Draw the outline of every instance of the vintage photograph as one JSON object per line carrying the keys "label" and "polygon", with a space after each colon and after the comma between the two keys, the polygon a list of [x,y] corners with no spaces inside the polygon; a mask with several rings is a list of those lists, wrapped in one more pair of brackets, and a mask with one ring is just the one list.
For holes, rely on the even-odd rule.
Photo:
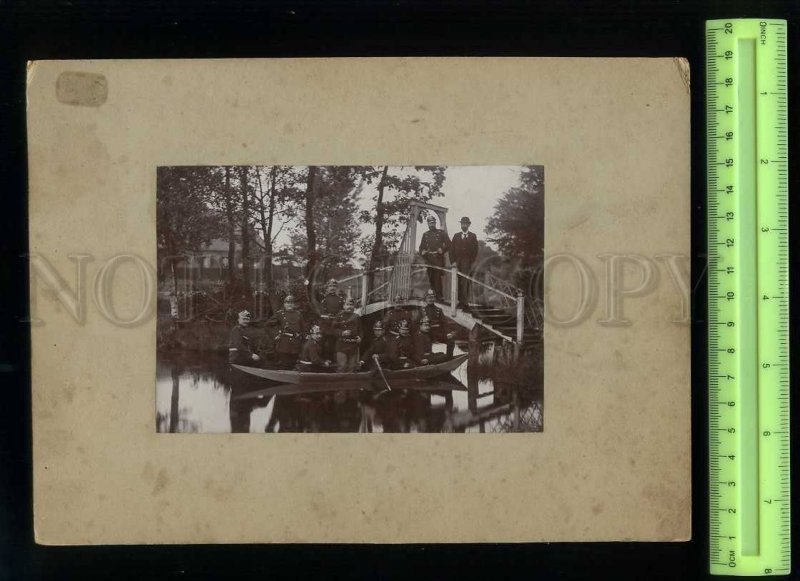
{"label": "vintage photograph", "polygon": [[158,304],[156,402],[156,429],[165,433],[387,432],[539,432],[543,430],[543,274],[545,191],[544,166],[166,166],[157,168]]}
{"label": "vintage photograph", "polygon": [[[37,61],[29,65],[26,110],[28,143],[33,486],[36,541],[44,544],[441,543],[620,541],[683,541],[691,537],[691,272],[691,100],[687,62],[680,58],[383,57],[379,58],[194,59]],[[88,91],[88,105],[73,104],[82,89]]]}

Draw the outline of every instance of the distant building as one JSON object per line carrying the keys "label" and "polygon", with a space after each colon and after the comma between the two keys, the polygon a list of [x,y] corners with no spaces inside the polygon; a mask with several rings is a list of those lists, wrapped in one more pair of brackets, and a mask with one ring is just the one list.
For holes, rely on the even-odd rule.
{"label": "distant building", "polygon": [[[227,239],[216,238],[196,250],[187,252],[187,259],[178,265],[178,273],[182,276],[190,276],[195,280],[221,280],[227,277],[229,257],[229,244]],[[257,232],[252,231],[249,252],[249,258],[254,280],[258,280],[263,269],[265,256],[263,239]],[[240,229],[237,228],[235,241],[234,258],[235,268],[240,271],[243,269]],[[160,274],[164,275],[163,269],[159,269]]]}
{"label": "distant building", "polygon": [[[179,288],[184,289],[203,282],[212,283],[226,280],[228,276],[228,258],[229,244],[227,238],[215,238],[195,251],[186,252],[186,259],[175,265]],[[272,261],[272,281],[278,287],[283,288],[291,281],[305,276],[305,258],[293,255],[290,249],[282,248],[273,250]],[[268,277],[265,272],[265,255],[263,238],[255,229],[251,234],[249,253],[251,268],[251,282],[255,289],[264,288]],[[357,271],[350,266],[336,267],[327,267],[323,262],[319,280],[326,281],[331,277],[339,278],[351,275]],[[242,273],[241,238],[237,227],[234,252],[234,263],[239,277]],[[169,264],[160,259],[159,272],[159,282],[166,283],[170,276]]]}
{"label": "distant building", "polygon": [[[188,260],[189,267],[208,269],[228,269],[228,259],[229,245],[227,240],[215,238],[210,243],[191,253]],[[260,268],[264,254],[260,247],[251,243],[249,254],[254,268]],[[238,239],[235,243],[234,259],[237,268],[242,269],[241,243]]]}

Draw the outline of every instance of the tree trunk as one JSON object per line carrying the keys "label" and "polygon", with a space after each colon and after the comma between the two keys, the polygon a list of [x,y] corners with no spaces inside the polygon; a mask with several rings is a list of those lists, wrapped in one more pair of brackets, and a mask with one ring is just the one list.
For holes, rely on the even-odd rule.
{"label": "tree trunk", "polygon": [[176,433],[178,430],[180,414],[179,413],[180,381],[180,371],[176,363],[171,369],[172,385],[169,424],[169,433]]}
{"label": "tree trunk", "polygon": [[177,260],[173,258],[174,259],[170,259],[171,272],[173,284],[173,293],[177,296],[178,292],[177,273]]}
{"label": "tree trunk", "polygon": [[318,261],[316,245],[316,234],[314,218],[314,207],[316,199],[316,185],[319,168],[315,166],[309,166],[306,188],[305,220],[307,239],[307,250],[308,258],[306,267],[307,291],[308,299],[311,300],[312,296],[312,282],[314,278],[314,274]]}
{"label": "tree trunk", "polygon": [[262,267],[262,275],[265,289],[268,294],[270,309],[271,313],[273,309],[272,302],[272,296],[274,291],[273,260],[273,250],[272,233],[276,203],[275,190],[275,185],[277,170],[277,166],[272,166],[269,175],[270,183],[268,192],[269,198],[269,203],[268,210],[265,206],[265,195],[261,179],[260,171],[258,167],[255,168],[259,189],[258,207],[260,223],[264,242],[264,257]]}
{"label": "tree trunk", "polygon": [[235,235],[235,221],[233,203],[230,185],[230,167],[225,166],[225,196],[226,212],[228,223],[228,266],[227,281],[229,289],[233,287],[236,278],[235,273],[235,250],[236,246]]}
{"label": "tree trunk", "polygon": [[375,236],[369,265],[368,284],[368,291],[372,291],[374,287],[374,271],[379,265],[379,260],[383,245],[382,232],[384,221],[384,205],[383,201],[387,175],[389,166],[385,165],[377,189],[378,194],[377,197],[375,227]]}
{"label": "tree trunk", "polygon": [[251,293],[251,281],[250,244],[249,219],[250,205],[250,199],[248,183],[248,168],[245,166],[239,166],[239,174],[240,190],[242,202],[242,209],[240,226],[241,236],[241,257],[243,268],[243,288],[245,293],[249,297]]}
{"label": "tree trunk", "polygon": [[171,235],[167,239],[168,257],[173,287],[173,292],[176,297],[178,293],[177,266],[180,260],[175,256],[174,245]]}
{"label": "tree trunk", "polygon": [[273,259],[272,255],[273,251],[272,235],[276,202],[276,198],[275,185],[277,173],[277,166],[273,166],[270,173],[269,206],[267,227],[265,233],[265,274],[268,292],[272,292],[274,283],[273,278]]}

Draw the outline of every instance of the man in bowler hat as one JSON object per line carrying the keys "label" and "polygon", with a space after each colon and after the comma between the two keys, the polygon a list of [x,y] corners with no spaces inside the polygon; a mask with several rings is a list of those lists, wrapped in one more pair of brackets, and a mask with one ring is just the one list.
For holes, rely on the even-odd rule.
{"label": "man in bowler hat", "polygon": [[[455,234],[452,239],[451,246],[451,261],[455,263],[459,272],[468,276],[472,276],[473,267],[477,257],[478,251],[478,240],[474,233],[469,231],[469,227],[471,223],[470,219],[466,216],[461,218],[461,231]],[[471,284],[470,280],[460,276],[458,278],[458,297],[459,307],[464,308],[468,306]]]}

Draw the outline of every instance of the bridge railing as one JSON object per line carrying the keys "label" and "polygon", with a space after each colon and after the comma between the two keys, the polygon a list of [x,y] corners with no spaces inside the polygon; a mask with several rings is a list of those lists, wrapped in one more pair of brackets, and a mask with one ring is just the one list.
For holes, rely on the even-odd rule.
{"label": "bridge railing", "polygon": [[[337,280],[340,290],[345,290],[353,298],[357,305],[364,306],[373,302],[378,302],[382,300],[391,301],[390,290],[391,276],[395,267],[393,266],[385,266],[356,274]],[[370,289],[370,281],[373,288]]]}
{"label": "bridge railing", "polygon": [[[350,275],[342,278],[336,279],[338,291],[353,299],[357,306],[364,306],[372,302],[377,302],[382,293],[385,293],[388,287],[390,278],[390,274],[394,267],[392,266],[375,268],[370,271],[365,271]],[[369,290],[369,280],[371,274],[374,288]],[[320,283],[319,288],[323,288],[326,283]]]}
{"label": "bridge railing", "polygon": [[[424,300],[424,292],[427,288],[427,272],[429,268],[441,271],[444,278],[443,285],[449,292],[449,308],[451,317],[455,317],[458,310],[458,288],[459,280],[468,280],[471,284],[470,294],[473,299],[480,295],[483,303],[500,309],[509,313],[509,322],[513,322],[516,331],[514,339],[518,343],[522,343],[526,326],[537,330],[541,328],[541,301],[528,299],[521,289],[488,272],[480,273],[484,280],[459,272],[455,263],[449,267],[442,267],[414,262],[409,271],[409,295],[402,298]],[[391,294],[394,266],[386,266],[348,276],[338,280],[340,290],[345,290],[354,300],[358,306],[363,307],[369,304],[384,301],[391,305],[394,299]]]}
{"label": "bridge railing", "polygon": [[[529,297],[525,303],[524,310],[524,316],[528,326],[538,331],[542,328],[544,316],[543,300],[539,297]],[[521,293],[525,294],[522,289],[513,285],[506,280],[498,277],[490,272],[485,272],[483,275],[489,286],[498,289],[503,289],[507,293],[517,295]]]}
{"label": "bridge railing", "polygon": [[[483,293],[488,294],[496,300],[488,302],[498,307],[511,312],[513,317],[516,329],[515,339],[517,343],[523,343],[526,318],[525,295],[521,289],[512,288],[507,290],[517,291],[513,294],[490,285],[474,277],[458,271],[457,267],[454,263],[448,268],[431,265],[420,266],[419,272],[424,272],[429,268],[441,271],[447,275],[447,287],[449,291],[449,300],[450,316],[455,318],[458,308],[458,285],[460,279],[469,281],[473,287],[477,286]],[[474,294],[474,288],[470,291]]]}

